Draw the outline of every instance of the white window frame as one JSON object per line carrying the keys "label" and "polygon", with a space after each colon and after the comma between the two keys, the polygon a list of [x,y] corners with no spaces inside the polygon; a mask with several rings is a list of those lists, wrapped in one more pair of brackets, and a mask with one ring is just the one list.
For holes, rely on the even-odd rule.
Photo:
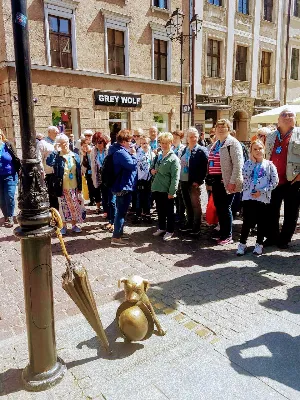
{"label": "white window frame", "polygon": [[167,0],[167,8],[162,8],[154,5],[154,0],[151,0],[151,3],[152,7],[158,10],[166,10],[170,11],[170,5],[171,7],[170,3],[170,0]]}
{"label": "white window frame", "polygon": [[129,23],[132,21],[130,16],[102,9],[102,13],[104,16],[104,29],[105,51],[105,72],[109,74],[108,57],[108,40],[107,29],[112,29],[124,32],[124,45],[125,67],[125,77],[130,75],[129,40]]}
{"label": "white window frame", "polygon": [[44,0],[45,27],[46,37],[46,45],[47,61],[47,65],[51,67],[50,35],[49,19],[49,15],[53,15],[59,17],[69,19],[71,20],[71,35],[72,55],[72,59],[73,69],[78,69],[77,59],[76,36],[76,23],[75,12],[78,5],[78,1],[70,0],[61,0],[63,1],[55,0]]}
{"label": "white window frame", "polygon": [[166,41],[167,43],[167,81],[171,81],[172,73],[171,67],[172,65],[172,43],[168,36],[166,32],[165,26],[152,22],[150,22],[150,26],[152,30],[152,47],[151,51],[152,65],[152,74],[151,79],[156,80],[155,77],[154,58],[155,60],[154,53],[155,48],[154,43],[154,39]]}

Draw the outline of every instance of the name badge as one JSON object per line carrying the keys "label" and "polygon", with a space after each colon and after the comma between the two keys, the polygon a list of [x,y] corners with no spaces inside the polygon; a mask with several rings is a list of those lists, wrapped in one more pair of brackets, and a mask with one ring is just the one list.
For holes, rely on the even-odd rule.
{"label": "name badge", "polygon": [[279,145],[276,149],[276,154],[280,154],[282,150],[282,147],[280,146]]}
{"label": "name badge", "polygon": [[184,168],[183,167],[184,173],[188,173],[189,172],[189,168],[186,166]]}
{"label": "name badge", "polygon": [[70,179],[74,179],[72,178],[74,177],[72,173],[70,173],[69,176]]}
{"label": "name badge", "polygon": [[211,167],[214,167],[214,161],[211,160],[209,163],[210,168]]}
{"label": "name badge", "polygon": [[90,170],[88,170],[88,174],[91,175],[92,173],[92,171]]}
{"label": "name badge", "polygon": [[251,193],[253,194],[257,192],[255,189],[252,189]]}

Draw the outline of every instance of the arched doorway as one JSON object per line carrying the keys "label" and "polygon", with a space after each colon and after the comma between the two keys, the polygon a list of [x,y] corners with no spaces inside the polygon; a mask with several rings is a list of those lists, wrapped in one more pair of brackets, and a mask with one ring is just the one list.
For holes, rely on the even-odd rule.
{"label": "arched doorway", "polygon": [[233,128],[236,132],[236,138],[240,141],[245,141],[249,140],[248,135],[249,118],[248,113],[242,110],[237,110],[233,115]]}

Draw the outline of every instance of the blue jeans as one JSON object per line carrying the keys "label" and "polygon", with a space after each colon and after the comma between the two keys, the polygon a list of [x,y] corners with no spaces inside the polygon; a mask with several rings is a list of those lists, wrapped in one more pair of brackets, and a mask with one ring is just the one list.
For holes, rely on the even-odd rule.
{"label": "blue jeans", "polygon": [[116,211],[116,195],[112,193],[111,189],[109,188],[107,188],[107,212],[108,216],[107,217],[110,224],[114,224],[115,217]]}
{"label": "blue jeans", "polygon": [[231,207],[233,199],[235,194],[227,194],[223,182],[220,180],[212,184],[212,191],[215,205],[219,221],[220,227],[220,238],[223,240],[228,238],[232,236],[232,214]]}
{"label": "blue jeans", "polygon": [[0,175],[0,207],[5,219],[14,215],[15,201],[15,193],[18,182],[18,177],[16,173],[13,177],[13,175]]}
{"label": "blue jeans", "polygon": [[121,238],[122,234],[123,234],[123,230],[125,219],[126,214],[128,210],[131,201],[132,195],[131,191],[126,194],[121,196],[116,196],[116,212],[114,222],[114,227],[113,238]]}

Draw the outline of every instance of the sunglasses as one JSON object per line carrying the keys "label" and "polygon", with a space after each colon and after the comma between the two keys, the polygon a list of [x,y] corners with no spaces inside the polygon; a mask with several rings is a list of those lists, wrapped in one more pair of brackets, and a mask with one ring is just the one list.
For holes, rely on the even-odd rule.
{"label": "sunglasses", "polygon": [[284,118],[287,117],[295,117],[295,115],[293,113],[289,112],[284,112],[279,115]]}

